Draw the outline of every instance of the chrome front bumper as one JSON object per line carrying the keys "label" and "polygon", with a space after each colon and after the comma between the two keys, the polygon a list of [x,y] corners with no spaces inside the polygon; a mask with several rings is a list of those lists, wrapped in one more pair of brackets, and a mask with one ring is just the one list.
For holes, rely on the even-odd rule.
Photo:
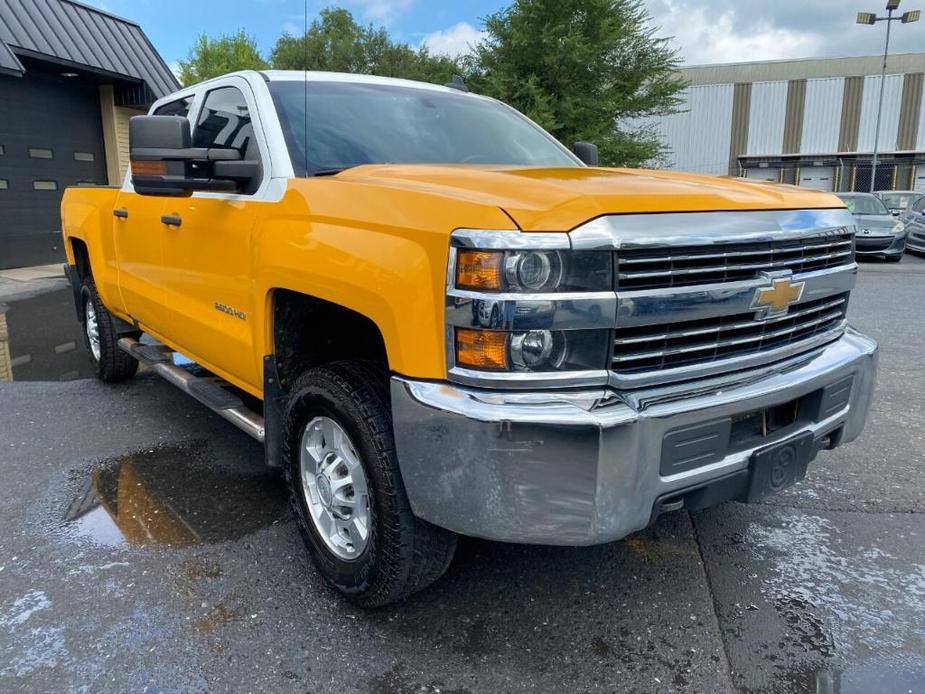
{"label": "chrome front bumper", "polygon": [[[728,377],[626,392],[603,389],[581,391],[499,392],[393,377],[391,386],[395,436],[401,471],[413,511],[421,518],[459,533],[499,541],[564,545],[588,545],[616,540],[647,526],[657,514],[661,501],[747,470],[754,450],[811,431],[819,444],[833,446],[855,439],[862,431],[870,405],[877,368],[878,348],[874,341],[850,329],[840,340],[787,362]],[[851,392],[846,404],[815,421],[799,422],[746,449],[734,451],[709,464],[664,477],[661,472],[665,434],[682,428],[780,405],[815,393],[851,377]]]}

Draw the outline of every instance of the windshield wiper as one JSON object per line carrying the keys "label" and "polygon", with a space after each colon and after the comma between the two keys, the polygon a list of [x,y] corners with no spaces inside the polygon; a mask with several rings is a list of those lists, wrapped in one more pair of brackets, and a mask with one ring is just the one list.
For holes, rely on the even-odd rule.
{"label": "windshield wiper", "polygon": [[312,171],[312,176],[332,176],[340,173],[350,167],[343,167],[339,168],[325,168],[319,169]]}

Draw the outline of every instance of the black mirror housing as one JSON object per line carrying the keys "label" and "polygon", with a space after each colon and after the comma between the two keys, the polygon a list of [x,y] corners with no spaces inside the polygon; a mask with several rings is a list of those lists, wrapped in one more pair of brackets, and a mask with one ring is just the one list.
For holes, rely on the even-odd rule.
{"label": "black mirror housing", "polygon": [[573,152],[582,162],[588,166],[594,167],[599,166],[599,154],[597,145],[587,142],[575,142],[572,148]]}
{"label": "black mirror housing", "polygon": [[157,196],[188,196],[195,190],[226,192],[235,192],[239,187],[239,182],[248,180],[253,177],[244,175],[248,169],[229,172],[235,174],[222,178],[216,166],[222,163],[240,163],[241,155],[236,149],[202,148],[192,148],[191,126],[187,118],[180,116],[136,116],[130,119],[129,129],[131,170],[133,187],[138,194]]}

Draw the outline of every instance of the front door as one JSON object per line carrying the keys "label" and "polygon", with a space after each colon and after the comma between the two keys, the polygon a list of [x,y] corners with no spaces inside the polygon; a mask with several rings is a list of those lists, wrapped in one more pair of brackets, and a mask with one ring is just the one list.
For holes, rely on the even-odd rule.
{"label": "front door", "polygon": [[[254,352],[253,231],[260,204],[253,197],[261,182],[255,181],[237,194],[195,193],[189,198],[168,198],[163,212],[166,221],[162,224],[164,306],[171,333],[181,341],[176,345],[191,358],[209,368],[217,370],[238,385],[260,390],[260,360]],[[254,106],[249,88],[244,81],[236,80],[206,92],[193,130],[193,147],[237,148],[245,159],[261,159],[261,151],[251,121]]]}
{"label": "front door", "polygon": [[160,332],[164,326],[163,295],[161,285],[162,259],[162,240],[159,225],[165,198],[139,195],[133,191],[122,190],[117,194],[112,221],[113,236],[118,262],[118,283],[125,311],[145,328]]}

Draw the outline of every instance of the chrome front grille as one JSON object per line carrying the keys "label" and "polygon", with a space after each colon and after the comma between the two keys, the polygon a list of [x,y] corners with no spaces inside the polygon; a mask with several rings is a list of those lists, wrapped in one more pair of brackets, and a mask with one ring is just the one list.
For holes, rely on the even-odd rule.
{"label": "chrome front grille", "polygon": [[786,348],[788,353],[810,347],[828,334],[834,339],[844,331],[848,301],[848,292],[794,305],[786,315],[765,320],[756,320],[754,311],[706,319],[617,328],[615,335],[612,368],[618,375],[669,369],[713,362]]}
{"label": "chrome front grille", "polygon": [[617,289],[622,291],[667,288],[753,279],[763,272],[789,270],[796,274],[852,264],[854,260],[853,233],[841,228],[838,233],[833,233],[776,241],[689,246],[652,247],[625,249],[615,253]]}

